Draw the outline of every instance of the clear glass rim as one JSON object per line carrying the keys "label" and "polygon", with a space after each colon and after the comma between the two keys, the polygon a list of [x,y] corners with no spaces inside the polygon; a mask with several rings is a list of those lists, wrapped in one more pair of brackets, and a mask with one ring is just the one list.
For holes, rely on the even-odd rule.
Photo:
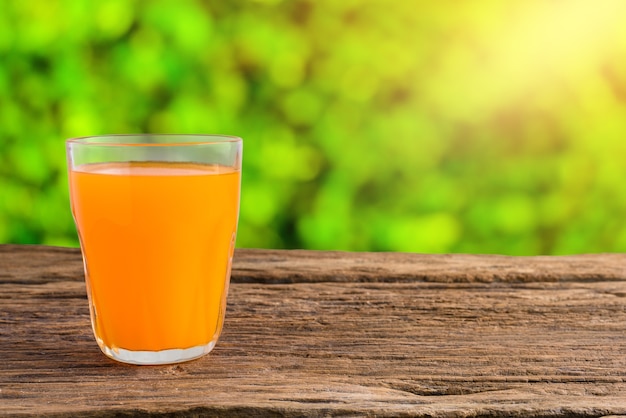
{"label": "clear glass rim", "polygon": [[[243,142],[242,138],[236,136],[219,134],[143,134],[115,134],[99,135],[70,138],[66,140],[66,144],[70,145],[74,144],[83,145],[121,147],[132,146],[165,146],[169,147],[176,146],[192,146]],[[164,139],[164,141],[155,143],[137,141],[137,139],[150,137]],[[173,140],[178,137],[178,140]]]}

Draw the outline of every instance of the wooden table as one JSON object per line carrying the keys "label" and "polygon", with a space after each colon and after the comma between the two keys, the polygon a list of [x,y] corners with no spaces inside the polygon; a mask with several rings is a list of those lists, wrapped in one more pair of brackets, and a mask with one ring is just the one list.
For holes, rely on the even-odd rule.
{"label": "wooden table", "polygon": [[224,332],[213,353],[198,360],[169,366],[132,366],[113,362],[100,353],[91,333],[80,252],[76,249],[36,246],[0,245],[0,416],[206,415],[211,416],[412,416],[449,417],[484,416],[594,417],[626,414],[626,255],[618,254],[518,258],[501,256],[239,250],[236,254]]}

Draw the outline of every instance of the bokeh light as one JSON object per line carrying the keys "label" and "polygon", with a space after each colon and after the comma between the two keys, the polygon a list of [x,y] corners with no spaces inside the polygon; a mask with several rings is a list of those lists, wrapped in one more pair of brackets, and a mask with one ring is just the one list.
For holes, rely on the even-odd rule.
{"label": "bokeh light", "polygon": [[63,140],[70,137],[119,133],[221,133],[241,136],[246,141],[238,247],[333,249],[337,250],[496,253],[526,255],[626,251],[626,195],[621,177],[626,175],[626,30],[626,2],[619,0],[482,0],[470,1],[302,0],[227,2],[188,0],[125,1],[3,0],[0,24],[0,242],[77,246],[77,239],[69,208]]}

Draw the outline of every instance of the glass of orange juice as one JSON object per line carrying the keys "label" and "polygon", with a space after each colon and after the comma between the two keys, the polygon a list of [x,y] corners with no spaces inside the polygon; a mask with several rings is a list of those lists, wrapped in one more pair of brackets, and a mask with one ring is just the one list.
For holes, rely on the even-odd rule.
{"label": "glass of orange juice", "polygon": [[104,354],[118,361],[135,364],[166,364],[190,360],[208,353],[215,346],[223,325],[239,213],[242,140],[236,137],[213,135],[142,135],[99,136],[70,139],[66,142],[72,211],[78,232],[84,264],[92,327],[97,342]]}

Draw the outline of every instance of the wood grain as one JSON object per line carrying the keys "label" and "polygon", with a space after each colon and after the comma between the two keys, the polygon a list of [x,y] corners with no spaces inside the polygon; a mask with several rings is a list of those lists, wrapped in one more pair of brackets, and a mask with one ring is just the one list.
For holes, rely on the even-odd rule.
{"label": "wood grain", "polygon": [[138,367],[116,363],[100,353],[91,333],[80,253],[75,249],[35,246],[0,245],[0,416],[115,416],[119,415],[206,416],[404,416],[455,417],[479,416],[594,417],[626,414],[626,254],[604,254],[561,257],[513,257],[478,255],[437,255],[295,251],[237,250],[224,332],[214,351],[200,360],[169,366]]}

